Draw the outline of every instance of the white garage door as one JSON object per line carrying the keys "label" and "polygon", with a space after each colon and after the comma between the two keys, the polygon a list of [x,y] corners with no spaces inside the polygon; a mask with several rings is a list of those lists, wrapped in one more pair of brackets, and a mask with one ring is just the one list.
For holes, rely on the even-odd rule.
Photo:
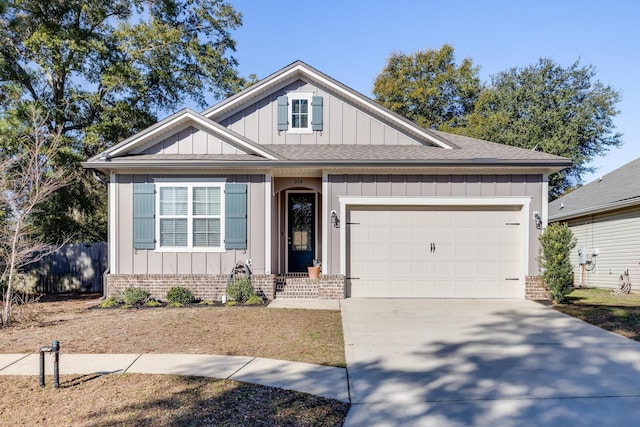
{"label": "white garage door", "polygon": [[479,208],[393,208],[385,207],[359,207],[350,209],[347,228],[348,248],[347,259],[350,297],[400,297],[445,298],[521,298],[523,293],[523,282],[521,262],[521,213],[519,208],[499,210],[495,207]]}

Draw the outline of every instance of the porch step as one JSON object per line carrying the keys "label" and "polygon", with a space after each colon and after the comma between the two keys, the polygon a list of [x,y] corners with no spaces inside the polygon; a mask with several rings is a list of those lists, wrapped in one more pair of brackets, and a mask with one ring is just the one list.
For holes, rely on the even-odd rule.
{"label": "porch step", "polygon": [[275,298],[300,299],[312,299],[320,297],[318,290],[318,279],[309,279],[307,275],[295,277],[287,276],[277,277],[275,283]]}

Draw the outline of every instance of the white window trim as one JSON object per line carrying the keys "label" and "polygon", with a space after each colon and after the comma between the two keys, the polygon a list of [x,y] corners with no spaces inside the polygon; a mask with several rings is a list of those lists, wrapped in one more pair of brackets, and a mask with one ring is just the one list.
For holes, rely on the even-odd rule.
{"label": "white window trim", "polygon": [[[191,253],[196,252],[225,252],[224,240],[225,236],[225,180],[219,180],[195,181],[188,179],[173,179],[171,180],[155,179],[155,213],[156,211],[155,225],[156,245],[155,252],[187,252]],[[160,187],[187,187],[187,241],[188,243],[186,247],[164,247],[160,246],[161,237],[160,234],[160,221],[162,218],[160,214]],[[193,215],[193,187],[216,187],[220,188],[220,247],[193,247],[193,219],[203,217]],[[214,218],[217,216],[207,216],[207,218]]]}
{"label": "white window trim", "polygon": [[[312,108],[312,99],[314,95],[312,92],[287,92],[288,102],[288,116],[287,116],[289,123],[287,133],[301,134],[306,133],[313,133],[312,126],[313,113]],[[293,128],[293,104],[294,100],[307,100],[308,104],[308,123],[307,127],[303,128]]]}

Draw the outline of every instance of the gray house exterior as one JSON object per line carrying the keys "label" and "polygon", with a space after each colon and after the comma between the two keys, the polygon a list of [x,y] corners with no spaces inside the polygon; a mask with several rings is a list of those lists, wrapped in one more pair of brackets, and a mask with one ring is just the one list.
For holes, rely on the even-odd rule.
{"label": "gray house exterior", "polygon": [[[83,163],[84,167],[96,169],[109,175],[109,268],[107,294],[127,286],[146,286],[160,299],[171,285],[190,286],[200,298],[220,299],[234,265],[244,262],[250,266],[253,284],[271,298],[418,297],[478,298],[523,298],[535,291],[539,229],[532,217],[537,212],[547,224],[547,175],[572,165],[569,159],[421,128],[299,60],[202,113],[184,109]],[[316,260],[323,264],[320,279],[309,279],[306,268]]]}
{"label": "gray house exterior", "polygon": [[[636,159],[593,182],[589,183],[550,203],[549,210],[549,221],[554,222],[566,222],[577,240],[577,244],[572,254],[571,263],[575,266],[574,275],[574,286],[580,286],[608,288],[616,288],[621,274],[628,269],[632,286],[636,285],[640,276],[640,159]],[[578,250],[584,254],[585,267],[580,266]]]}

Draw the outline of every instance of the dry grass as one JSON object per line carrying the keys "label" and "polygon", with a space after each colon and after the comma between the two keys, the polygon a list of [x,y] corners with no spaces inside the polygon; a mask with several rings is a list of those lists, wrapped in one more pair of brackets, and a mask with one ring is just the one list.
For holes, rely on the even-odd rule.
{"label": "dry grass", "polygon": [[554,305],[554,308],[564,313],[580,319],[606,330],[619,334],[640,342],[640,294],[613,295],[609,290],[591,288],[589,289],[577,289],[568,295],[567,304]]}
{"label": "dry grass", "polygon": [[220,307],[203,306],[174,308],[168,307],[133,309],[96,309],[96,295],[87,295],[61,301],[42,299],[35,304],[39,320],[0,330],[0,353],[11,353],[36,352],[41,346],[50,344],[54,340],[60,340],[61,353],[174,353],[240,355],[270,358],[341,367],[345,366],[343,338],[340,313],[336,311],[270,309],[266,307]]}
{"label": "dry grass", "polygon": [[180,426],[205,425],[228,426],[253,425],[268,426],[341,426],[349,408],[348,404],[301,393],[231,381],[206,378],[164,375],[120,374],[103,376],[61,376],[61,389],[52,389],[50,378],[46,388],[40,389],[36,377],[2,377],[3,398],[0,402],[0,425],[38,425],[43,424],[73,426]]}
{"label": "dry grass", "polygon": [[[61,341],[61,353],[186,353],[255,356],[334,366],[345,366],[344,349],[340,313],[331,311],[269,309],[265,307],[216,307],[206,306],[175,308],[113,309],[98,309],[97,295],[78,295],[65,298],[45,298],[24,308],[31,315],[20,324],[0,330],[0,353],[31,353],[55,340]],[[52,389],[52,379],[48,378],[46,388],[40,390],[37,377],[2,377],[3,397],[0,401],[0,425],[24,425],[43,424],[81,426],[129,426],[226,425],[341,426],[350,405],[338,401],[285,390],[225,380],[167,375],[122,374],[102,376],[61,376],[61,389]]]}

